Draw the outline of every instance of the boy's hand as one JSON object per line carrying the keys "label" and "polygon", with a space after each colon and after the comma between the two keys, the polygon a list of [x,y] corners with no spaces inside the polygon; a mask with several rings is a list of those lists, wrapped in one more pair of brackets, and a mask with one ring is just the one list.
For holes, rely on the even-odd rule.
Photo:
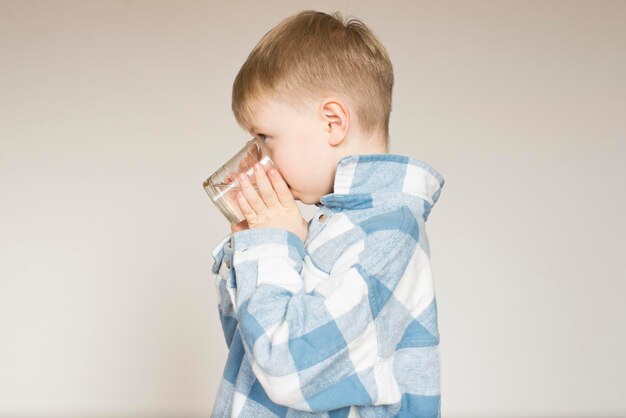
{"label": "boy's hand", "polygon": [[249,229],[247,222],[247,220],[243,220],[243,221],[233,225],[232,223],[231,226],[231,231],[232,233],[247,229]]}
{"label": "boy's hand", "polygon": [[278,171],[273,167],[269,172],[269,177],[266,173],[264,167],[257,163],[254,167],[255,178],[261,197],[256,191],[245,174],[238,176],[243,191],[238,193],[237,199],[242,212],[246,219],[242,222],[231,227],[232,231],[246,229],[244,222],[247,222],[247,226],[252,229],[262,227],[276,227],[291,231],[305,242],[308,234],[308,223],[303,217],[286,183]]}

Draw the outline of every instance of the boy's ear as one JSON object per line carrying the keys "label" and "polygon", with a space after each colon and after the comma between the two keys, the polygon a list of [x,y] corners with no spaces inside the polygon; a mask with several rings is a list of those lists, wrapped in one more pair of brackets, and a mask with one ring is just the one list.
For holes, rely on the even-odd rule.
{"label": "boy's ear", "polygon": [[321,107],[322,116],[328,136],[329,145],[336,146],[340,144],[346,137],[349,129],[350,121],[350,116],[348,107],[340,100],[333,98],[329,99],[325,99]]}

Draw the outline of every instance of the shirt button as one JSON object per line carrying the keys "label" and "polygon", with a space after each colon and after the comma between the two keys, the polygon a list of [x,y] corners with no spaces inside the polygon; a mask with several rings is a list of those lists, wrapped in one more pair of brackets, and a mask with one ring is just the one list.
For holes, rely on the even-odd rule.
{"label": "shirt button", "polygon": [[321,214],[318,218],[319,221],[322,222],[326,221],[327,217],[327,215],[325,214]]}
{"label": "shirt button", "polygon": [[230,269],[231,265],[230,260],[227,259],[225,262],[227,268]]}

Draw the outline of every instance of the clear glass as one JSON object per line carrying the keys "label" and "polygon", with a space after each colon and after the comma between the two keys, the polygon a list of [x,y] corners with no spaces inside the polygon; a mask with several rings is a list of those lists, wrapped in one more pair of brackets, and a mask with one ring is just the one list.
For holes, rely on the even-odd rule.
{"label": "clear glass", "polygon": [[236,224],[246,219],[241,212],[237,199],[237,192],[241,189],[238,178],[239,173],[245,173],[248,177],[251,183],[258,192],[258,188],[256,184],[256,180],[253,169],[254,164],[258,162],[264,167],[266,172],[271,168],[275,167],[269,155],[269,152],[263,141],[257,138],[253,138],[229,160],[204,181],[203,186],[212,201],[231,224]]}

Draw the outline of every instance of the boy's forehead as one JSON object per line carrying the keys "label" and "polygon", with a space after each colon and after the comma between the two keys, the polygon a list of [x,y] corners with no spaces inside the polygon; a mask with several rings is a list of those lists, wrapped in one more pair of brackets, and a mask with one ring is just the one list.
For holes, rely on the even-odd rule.
{"label": "boy's forehead", "polygon": [[270,126],[274,125],[284,118],[291,118],[295,115],[304,112],[304,110],[294,108],[294,105],[280,100],[268,98],[262,98],[250,103],[249,124],[248,128],[250,132],[260,132],[269,129]]}
{"label": "boy's forehead", "polygon": [[268,103],[266,100],[260,101],[262,100],[254,100],[248,104],[250,120],[254,126],[255,121],[263,117],[265,112],[264,113],[264,109],[267,108]]}
{"label": "boy's forehead", "polygon": [[250,123],[249,130],[253,131],[257,131],[263,129],[266,123],[268,123],[274,113],[276,113],[278,103],[271,100],[258,100],[252,103],[250,107],[250,115],[249,119]]}

